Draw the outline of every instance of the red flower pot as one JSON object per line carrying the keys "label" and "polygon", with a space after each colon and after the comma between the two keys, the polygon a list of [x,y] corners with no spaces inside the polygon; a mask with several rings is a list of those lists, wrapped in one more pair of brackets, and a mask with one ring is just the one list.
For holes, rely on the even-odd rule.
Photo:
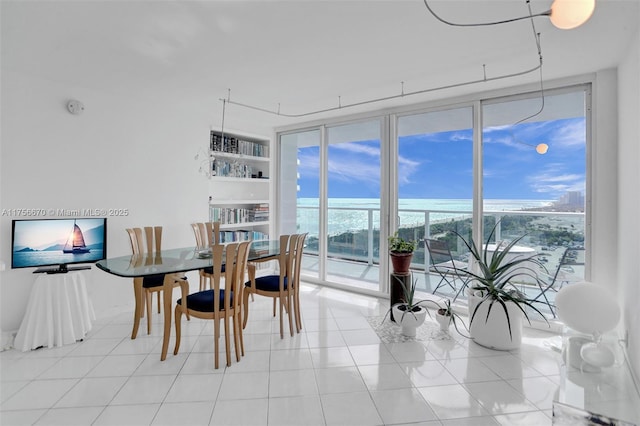
{"label": "red flower pot", "polygon": [[408,274],[410,269],[411,261],[412,261],[413,253],[397,253],[391,252],[390,255],[393,269],[394,273],[399,274]]}

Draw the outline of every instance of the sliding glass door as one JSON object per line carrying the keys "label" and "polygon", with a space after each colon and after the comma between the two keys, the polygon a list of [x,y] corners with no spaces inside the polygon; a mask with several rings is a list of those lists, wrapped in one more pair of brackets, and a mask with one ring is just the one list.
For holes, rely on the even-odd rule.
{"label": "sliding glass door", "polygon": [[397,225],[395,229],[401,237],[421,242],[413,258],[412,268],[414,279],[418,281],[420,290],[432,292],[437,288],[439,293],[455,295],[457,289],[451,285],[438,286],[441,282],[441,276],[429,273],[430,259],[424,243],[425,238],[444,240],[449,244],[452,254],[457,259],[464,260],[465,252],[457,241],[452,231],[468,234],[471,228],[473,188],[473,118],[471,106],[457,108],[399,116],[397,123],[398,134],[397,177]]}
{"label": "sliding glass door", "polygon": [[375,119],[361,122],[321,127],[283,134],[279,138],[279,233],[309,232],[303,263],[302,274],[307,277],[334,283],[339,286],[354,287],[376,292],[380,290],[380,254],[381,138],[382,120]]}
{"label": "sliding glass door", "polygon": [[[559,278],[565,282],[585,280],[585,218],[587,190],[587,137],[588,85],[547,92],[543,100],[540,96],[518,97],[483,102],[483,217],[485,242],[494,228],[490,243],[506,243],[526,234],[518,243],[517,252],[525,254],[539,254],[545,268],[536,268],[540,277],[547,283]],[[519,277],[520,289],[534,298],[540,290],[526,277]],[[546,300],[539,300],[541,309],[549,311]],[[546,292],[550,303],[556,292]]]}
{"label": "sliding glass door", "polygon": [[327,281],[339,283],[344,286],[362,288],[378,292],[380,284],[380,256],[381,138],[381,120],[367,121],[327,127],[327,233],[326,237],[327,251]]}
{"label": "sliding glass door", "polygon": [[304,252],[303,263],[304,274],[309,277],[320,278],[320,264],[319,260],[320,248],[320,192],[321,188],[320,173],[321,133],[319,129],[315,129],[280,135],[279,178],[279,198],[278,213],[280,234],[303,233],[308,233]]}
{"label": "sliding glass door", "polygon": [[[420,290],[451,298],[461,290],[454,285],[443,284],[441,276],[434,272],[424,239],[438,240],[447,244],[451,260],[464,267],[469,266],[469,252],[456,233],[470,240],[472,233],[478,245],[483,245],[495,225],[490,243],[510,241],[526,233],[522,250],[539,253],[546,268],[541,275],[588,279],[589,254],[587,221],[589,192],[587,163],[590,85],[545,90],[544,106],[539,92],[472,101],[455,105],[335,123],[318,124],[314,127],[281,133],[279,137],[279,229],[282,233],[309,232],[303,274],[320,282],[375,292],[388,290],[389,271],[386,238],[396,232],[402,237],[420,242],[410,267]],[[536,289],[523,282],[524,291]]]}

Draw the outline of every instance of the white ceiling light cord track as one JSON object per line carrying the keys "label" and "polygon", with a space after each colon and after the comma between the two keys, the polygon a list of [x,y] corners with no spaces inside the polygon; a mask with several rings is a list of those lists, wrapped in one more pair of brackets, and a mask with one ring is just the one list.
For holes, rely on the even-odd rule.
{"label": "white ceiling light cord track", "polygon": [[[554,16],[559,17],[561,12],[566,12],[566,0],[555,0],[550,11],[535,14],[531,12],[530,0],[525,0],[529,11],[527,16],[492,22],[463,24],[450,22],[436,15],[426,0],[422,0],[428,10],[437,20],[448,25],[459,26],[486,26],[503,24],[530,18],[538,55],[538,64],[534,67],[522,71],[490,77],[486,76],[486,64],[483,64],[483,78],[469,81],[408,92],[404,92],[404,82],[402,82],[402,88],[399,94],[376,98],[358,102],[343,104],[339,95],[337,106],[300,113],[285,113],[281,112],[279,103],[277,110],[273,110],[231,100],[230,89],[228,91],[227,98],[220,98],[223,102],[246,108],[287,118],[298,118],[350,108],[385,101],[443,90],[516,77],[524,75],[538,70],[540,74],[540,88],[542,103],[539,111],[515,123],[518,124],[536,116],[541,113],[544,107],[544,93],[542,71],[543,64],[540,41],[540,34],[536,32],[533,18],[543,16],[550,16],[555,25]],[[581,24],[591,16],[596,0],[574,0],[574,3],[584,4],[583,9],[588,11],[583,13],[582,21],[571,28]],[[574,18],[573,22],[577,22]]]}
{"label": "white ceiling light cord track", "polygon": [[298,118],[359,106],[411,96],[447,89],[460,87],[479,83],[505,79],[527,74],[542,68],[542,61],[534,67],[518,72],[492,77],[486,77],[486,73],[483,78],[470,81],[414,91],[406,92],[402,90],[400,94],[383,97],[352,103],[342,104],[339,96],[338,106],[295,114],[291,113],[284,113],[279,110],[270,110],[266,108],[251,105],[235,101],[230,98],[230,90],[227,98],[221,98],[220,100],[234,105],[288,118]]}
{"label": "white ceiling light cord track", "polygon": [[[457,23],[446,20],[437,15],[432,8],[428,4],[427,0],[423,0],[425,6],[434,17],[441,22],[451,26],[469,27],[482,26],[489,26],[502,24],[514,22],[521,20],[528,19],[536,17],[545,16],[549,16],[552,14],[552,10],[548,10],[544,12],[533,15],[531,12],[531,8],[529,6],[529,15],[516,18],[509,19],[497,21],[478,23]],[[531,0],[528,0],[526,2],[528,6]]]}

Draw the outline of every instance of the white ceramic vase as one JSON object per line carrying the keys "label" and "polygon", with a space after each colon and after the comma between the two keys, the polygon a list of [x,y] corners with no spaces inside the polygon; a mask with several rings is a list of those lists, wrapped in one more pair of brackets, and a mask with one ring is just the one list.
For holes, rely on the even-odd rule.
{"label": "white ceramic vase", "polygon": [[438,312],[436,312],[436,321],[438,322],[441,331],[448,331],[451,323],[452,317],[449,315],[444,315]]}
{"label": "white ceramic vase", "polygon": [[397,304],[392,307],[393,317],[396,323],[402,327],[402,334],[409,337],[416,337],[416,328],[424,323],[427,313],[426,308],[420,306],[416,308],[417,310],[410,312],[399,308],[407,306],[403,304]]}
{"label": "white ceramic vase", "polygon": [[[520,348],[522,340],[523,316],[522,312],[514,302],[505,302],[510,321],[511,334],[509,331],[509,324],[503,307],[499,302],[495,302],[492,307],[489,317],[487,319],[487,312],[491,302],[488,300],[481,303],[470,325],[470,334],[474,342],[486,347],[499,350],[510,350]],[[481,299],[476,293],[473,303],[470,299],[469,304],[471,313]]]}

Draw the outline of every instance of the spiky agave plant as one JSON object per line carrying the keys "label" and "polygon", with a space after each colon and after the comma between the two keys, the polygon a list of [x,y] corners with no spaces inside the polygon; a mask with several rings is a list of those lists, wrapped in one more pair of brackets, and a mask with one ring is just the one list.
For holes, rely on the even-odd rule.
{"label": "spiky agave plant", "polygon": [[[403,302],[400,303],[399,309],[402,310],[402,317],[400,320],[401,322],[406,314],[412,314],[415,318],[415,312],[419,311],[422,306],[425,302],[425,300],[416,300],[415,293],[418,281],[411,279],[409,286],[404,285],[404,282],[397,277],[396,275],[392,275],[395,280],[397,280],[403,292]],[[390,308],[387,312],[383,321],[386,317],[391,312],[392,308]]]}
{"label": "spiky agave plant", "polygon": [[506,315],[510,338],[513,339],[511,327],[511,322],[506,303],[511,301],[520,309],[527,321],[531,323],[528,315],[524,307],[528,307],[540,315],[549,324],[547,320],[540,310],[535,307],[533,303],[543,303],[528,298],[513,284],[513,280],[518,277],[527,277],[533,279],[542,292],[544,283],[538,276],[538,272],[532,267],[539,267],[546,270],[545,266],[538,260],[539,254],[523,256],[517,256],[509,261],[505,260],[514,246],[529,234],[525,234],[508,243],[499,242],[494,250],[489,254],[489,243],[495,234],[499,222],[498,220],[492,229],[482,251],[478,248],[473,240],[467,241],[462,235],[455,231],[454,232],[462,241],[468,249],[477,269],[459,270],[458,273],[464,275],[471,283],[471,290],[481,290],[482,297],[473,310],[470,321],[470,328],[481,305],[489,303],[485,323],[488,321],[492,308],[496,305],[502,308]]}

